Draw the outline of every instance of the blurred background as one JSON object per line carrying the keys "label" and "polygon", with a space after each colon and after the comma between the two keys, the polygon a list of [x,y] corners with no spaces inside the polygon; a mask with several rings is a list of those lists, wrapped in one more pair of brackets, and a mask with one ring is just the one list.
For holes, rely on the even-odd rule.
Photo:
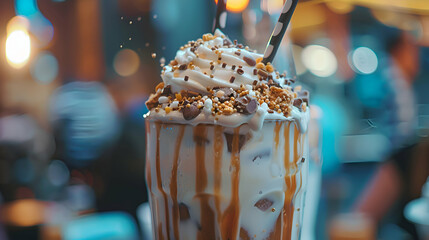
{"label": "blurred background", "polygon": [[[173,58],[177,49],[189,40],[196,39],[211,31],[216,5],[214,0],[1,0],[0,5],[0,239],[148,239],[147,196],[145,181],[145,134],[143,114],[147,111],[144,102],[159,82],[160,64]],[[280,71],[296,72],[298,83],[311,91],[312,116],[310,180],[302,239],[418,239],[422,239],[425,224],[429,224],[429,191],[423,191],[422,202],[409,202],[422,196],[422,188],[429,174],[429,41],[429,3],[425,0],[301,0],[294,15],[289,32],[274,63]],[[283,0],[228,0],[227,35],[262,53],[281,10]]]}

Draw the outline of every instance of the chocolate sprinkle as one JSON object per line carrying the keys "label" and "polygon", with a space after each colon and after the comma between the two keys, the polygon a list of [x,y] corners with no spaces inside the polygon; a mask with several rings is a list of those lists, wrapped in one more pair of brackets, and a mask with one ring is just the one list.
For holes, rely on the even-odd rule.
{"label": "chocolate sprinkle", "polygon": [[188,81],[189,79],[188,75],[187,77],[186,75],[184,78],[184,81]]}
{"label": "chocolate sprinkle", "polygon": [[253,74],[256,75],[257,75],[258,70],[257,69],[253,69]]}
{"label": "chocolate sprinkle", "polygon": [[210,70],[213,70],[214,69],[214,65],[211,65],[210,68]]}
{"label": "chocolate sprinkle", "polygon": [[258,70],[257,74],[258,72],[258,76],[259,75],[265,78],[269,77],[268,76],[268,73],[263,70],[259,69],[261,70]]}
{"label": "chocolate sprinkle", "polygon": [[236,66],[237,65],[232,65],[232,70],[235,70]]}
{"label": "chocolate sprinkle", "polygon": [[224,68],[228,65],[225,63],[224,63],[222,64],[222,68]]}
{"label": "chocolate sprinkle", "polygon": [[247,64],[251,66],[255,66],[256,64],[256,62],[254,58],[250,56],[244,56],[243,59]]}
{"label": "chocolate sprinkle", "polygon": [[232,76],[229,81],[231,83],[233,83],[235,81],[235,77],[233,76]]}
{"label": "chocolate sprinkle", "polygon": [[241,54],[241,53],[237,51],[234,53],[238,56],[242,55]]}
{"label": "chocolate sprinkle", "polygon": [[237,70],[237,72],[239,75],[243,75],[244,74],[244,70],[240,68]]}

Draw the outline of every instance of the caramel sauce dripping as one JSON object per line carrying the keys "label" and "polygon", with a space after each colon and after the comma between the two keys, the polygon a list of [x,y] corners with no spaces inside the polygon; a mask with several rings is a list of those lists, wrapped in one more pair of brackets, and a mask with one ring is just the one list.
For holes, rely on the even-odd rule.
{"label": "caramel sauce dripping", "polygon": [[296,190],[296,178],[295,174],[291,175],[290,171],[293,166],[291,165],[296,163],[297,157],[298,138],[298,134],[296,127],[295,128],[293,144],[293,151],[294,163],[290,163],[290,140],[289,142],[290,134],[290,122],[284,131],[285,145],[285,149],[284,164],[286,169],[285,182],[286,185],[285,198],[282,216],[282,239],[291,239],[293,224],[294,207],[293,202]]}
{"label": "caramel sauce dripping", "polygon": [[214,224],[215,220],[214,212],[211,208],[209,204],[209,196],[205,195],[205,190],[207,186],[208,179],[207,178],[207,172],[205,164],[205,148],[207,133],[207,127],[204,125],[199,125],[194,128],[194,141],[196,145],[196,194],[200,199],[200,204],[201,220],[200,225],[201,227],[197,234],[197,239],[202,240],[211,239],[215,239],[215,228]]}
{"label": "caramel sauce dripping", "polygon": [[222,172],[221,172],[223,156],[223,144],[224,146],[223,137],[223,129],[225,129],[221,126],[216,125],[214,128],[214,183],[215,207],[217,219],[218,227],[219,225],[220,227],[222,218],[221,217],[221,209],[220,205],[221,199],[221,188]]}
{"label": "caramel sauce dripping", "polygon": [[175,149],[174,154],[173,164],[171,172],[170,189],[170,193],[172,201],[172,221],[173,225],[174,237],[177,240],[181,239],[180,238],[179,231],[179,208],[177,199],[178,179],[178,164],[180,149],[182,141],[184,135],[185,127],[184,125],[180,125],[179,130],[178,137],[177,137]]}
{"label": "caramel sauce dripping", "polygon": [[[146,167],[145,171],[146,173],[146,177],[147,185],[149,192],[151,195],[152,197],[152,181],[151,176],[150,163],[150,159],[149,152],[146,148]],[[146,132],[147,130],[146,138],[146,142],[148,142],[151,140],[149,139],[150,133],[150,122],[148,121],[146,121]]]}
{"label": "caramel sauce dripping", "polygon": [[237,239],[239,228],[240,207],[239,198],[239,190],[240,168],[239,143],[239,133],[240,127],[234,128],[234,133],[232,142],[231,161],[231,169],[232,197],[229,205],[226,209],[222,216],[221,233],[222,239],[226,240],[230,240]]}
{"label": "caramel sauce dripping", "polygon": [[[156,167],[157,187],[158,189],[161,193],[163,197],[164,201],[165,217],[167,226],[166,228],[168,238],[170,235],[170,233],[168,225],[169,221],[168,201],[166,192],[163,190],[162,183],[161,171],[160,162],[160,139],[161,123],[157,122],[156,125],[156,138],[157,136],[156,143],[156,164],[155,169]],[[162,223],[158,221],[158,235],[159,239],[163,239],[164,237],[162,233]]]}

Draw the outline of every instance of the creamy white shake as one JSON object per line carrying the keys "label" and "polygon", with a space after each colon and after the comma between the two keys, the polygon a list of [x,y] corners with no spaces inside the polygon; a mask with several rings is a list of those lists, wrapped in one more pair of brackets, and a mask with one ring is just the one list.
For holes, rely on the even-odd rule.
{"label": "creamy white shake", "polygon": [[219,31],[215,35],[207,34],[200,40],[190,42],[179,50],[174,60],[164,68],[161,76],[163,80],[147,103],[150,113],[146,115],[147,137],[147,181],[149,189],[155,239],[299,239],[308,164],[306,160],[308,153],[306,136],[309,114],[307,92],[298,92],[290,86],[292,82],[276,71],[272,65],[260,63],[262,56],[237,43],[233,43]]}

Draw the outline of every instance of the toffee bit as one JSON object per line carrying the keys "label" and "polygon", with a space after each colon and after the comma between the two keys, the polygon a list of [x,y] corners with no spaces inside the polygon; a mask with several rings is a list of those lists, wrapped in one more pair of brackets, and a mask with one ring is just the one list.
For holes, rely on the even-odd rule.
{"label": "toffee bit", "polygon": [[212,74],[211,73],[210,78],[214,78],[214,75]]}
{"label": "toffee bit", "polygon": [[232,76],[229,81],[231,83],[233,83],[235,81],[235,77],[233,76]]}
{"label": "toffee bit", "polygon": [[188,81],[189,80],[189,76],[185,76],[184,79],[184,81]]}
{"label": "toffee bit", "polygon": [[151,56],[154,60],[156,57],[156,53],[152,53]]}

